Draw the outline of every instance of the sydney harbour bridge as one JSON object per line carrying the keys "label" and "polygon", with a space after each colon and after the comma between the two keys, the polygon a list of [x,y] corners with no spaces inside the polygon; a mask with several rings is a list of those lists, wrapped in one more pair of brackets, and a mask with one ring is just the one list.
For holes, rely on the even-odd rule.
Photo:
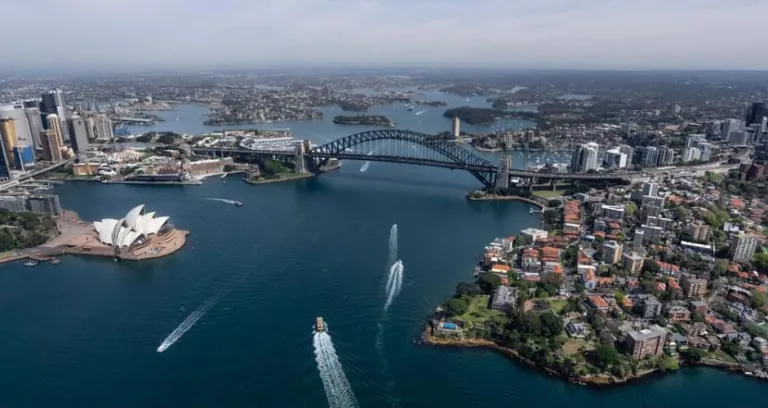
{"label": "sydney harbour bridge", "polygon": [[487,188],[506,186],[510,177],[533,179],[586,181],[593,180],[605,180],[626,181],[641,173],[632,172],[592,173],[545,173],[528,170],[512,169],[508,162],[504,160],[498,165],[467,149],[459,142],[439,136],[430,135],[407,130],[383,129],[357,133],[317,146],[311,146],[308,141],[297,143],[294,150],[271,150],[267,147],[259,150],[218,148],[214,147],[202,148],[194,147],[190,149],[194,154],[217,156],[231,156],[237,158],[268,157],[283,158],[295,160],[299,171],[319,172],[330,159],[370,161],[419,165],[467,171]]}

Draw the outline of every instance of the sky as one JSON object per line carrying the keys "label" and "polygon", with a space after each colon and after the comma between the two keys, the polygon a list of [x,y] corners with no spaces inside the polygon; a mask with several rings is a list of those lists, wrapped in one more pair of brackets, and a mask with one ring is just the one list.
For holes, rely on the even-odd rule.
{"label": "sky", "polygon": [[327,0],[37,0],[0,0],[4,15],[20,17],[2,19],[6,40],[0,42],[0,69],[212,69],[331,66],[348,67],[458,67],[530,69],[768,69],[768,55],[761,43],[768,11],[768,0]]}

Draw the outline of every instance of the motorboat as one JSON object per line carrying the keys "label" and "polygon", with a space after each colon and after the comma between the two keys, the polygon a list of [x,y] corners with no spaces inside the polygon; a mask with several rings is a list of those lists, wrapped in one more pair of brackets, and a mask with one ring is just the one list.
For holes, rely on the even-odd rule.
{"label": "motorboat", "polygon": [[316,318],[315,327],[316,332],[325,332],[326,330],[326,326],[322,317],[319,316]]}
{"label": "motorboat", "polygon": [[234,201],[233,204],[234,205],[237,207],[241,207],[243,206],[242,202],[238,201]]}
{"label": "motorboat", "polygon": [[39,263],[39,261],[34,260],[30,259],[24,263],[24,266],[30,267],[34,267],[38,265]]}

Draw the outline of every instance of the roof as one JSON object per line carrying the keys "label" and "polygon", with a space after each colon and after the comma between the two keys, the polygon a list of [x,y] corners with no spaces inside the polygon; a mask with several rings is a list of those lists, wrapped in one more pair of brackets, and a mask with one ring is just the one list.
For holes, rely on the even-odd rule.
{"label": "roof", "polygon": [[500,264],[493,264],[491,268],[492,271],[499,271],[508,272],[510,269],[510,267],[506,265]]}
{"label": "roof", "polygon": [[593,295],[588,297],[589,300],[591,304],[598,308],[606,308],[608,307],[608,303],[601,296]]}
{"label": "roof", "polygon": [[660,336],[664,336],[668,333],[666,330],[657,325],[652,325],[646,329],[643,329],[639,331],[630,331],[627,335],[635,341],[644,341],[648,340],[653,339]]}
{"label": "roof", "polygon": [[144,204],[132,208],[125,217],[119,220],[109,218],[94,222],[94,227],[99,235],[99,240],[103,243],[111,246],[124,247],[128,247],[141,237],[156,234],[167,222],[169,217],[165,216],[161,217],[155,217],[156,212],[144,213]]}

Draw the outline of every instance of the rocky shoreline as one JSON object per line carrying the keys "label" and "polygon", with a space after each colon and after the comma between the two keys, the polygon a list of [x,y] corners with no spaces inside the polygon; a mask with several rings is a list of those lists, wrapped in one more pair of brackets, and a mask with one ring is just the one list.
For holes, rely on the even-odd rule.
{"label": "rocky shoreline", "polygon": [[[460,339],[460,338],[437,337],[432,334],[432,328],[427,324],[421,337],[421,343],[432,346],[450,348],[483,348],[495,351],[515,361],[542,372],[550,376],[556,377],[574,384],[599,388],[619,385],[623,385],[655,375],[664,374],[658,368],[641,372],[636,375],[630,375],[625,378],[603,375],[568,377],[557,371],[541,366],[534,361],[523,357],[514,349],[500,345],[493,341],[485,339],[475,338]],[[744,374],[738,365],[732,365],[708,361],[703,361],[697,364],[680,365],[683,367],[699,366],[715,368],[731,372]]]}

